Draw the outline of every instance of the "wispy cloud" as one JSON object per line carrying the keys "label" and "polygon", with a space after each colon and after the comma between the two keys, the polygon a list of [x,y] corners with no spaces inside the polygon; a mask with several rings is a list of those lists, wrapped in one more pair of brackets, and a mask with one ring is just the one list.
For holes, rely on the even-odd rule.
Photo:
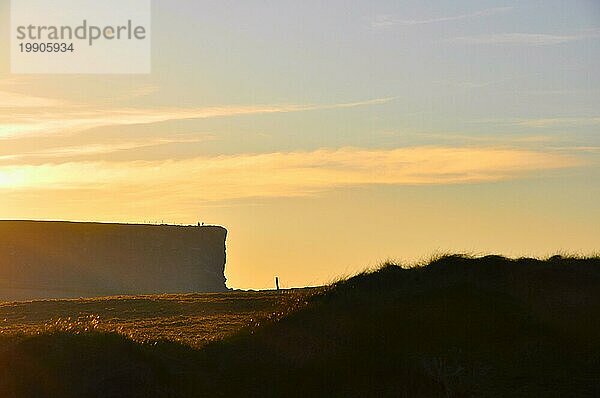
{"label": "wispy cloud", "polygon": [[489,125],[511,126],[515,126],[531,128],[540,128],[567,127],[590,126],[600,125],[600,116],[585,116],[583,117],[559,117],[537,118],[486,118],[470,120],[469,123]]}
{"label": "wispy cloud", "polygon": [[565,126],[600,125],[600,117],[585,117],[581,118],[571,117],[566,117],[564,118],[551,118],[529,119],[516,121],[515,124],[521,126],[536,128],[543,128],[561,126]]}
{"label": "wispy cloud", "polygon": [[[13,100],[15,106],[6,107],[4,111],[0,110],[0,139],[12,138],[22,136],[35,136],[59,134],[66,134],[101,127],[157,123],[176,120],[199,119],[277,113],[283,113],[350,108],[381,104],[394,100],[396,98],[382,98],[350,103],[293,105],[222,106],[198,108],[151,108],[147,109],[127,108],[88,109],[80,107],[58,107],[44,110],[31,106],[35,101],[31,98],[26,98],[21,101]],[[42,102],[39,106],[56,106],[52,103],[47,104]],[[19,107],[20,102],[24,105]]]}
{"label": "wispy cloud", "polygon": [[63,101],[48,98],[32,96],[4,91],[0,91],[0,111],[12,109],[35,108],[43,108],[56,107],[64,105]]}
{"label": "wispy cloud", "polygon": [[[343,187],[370,185],[399,185],[454,184],[493,181],[518,178],[535,171],[572,167],[580,164],[576,158],[554,153],[517,149],[458,147],[409,147],[386,150],[370,150],[357,148],[325,149],[308,152],[283,152],[194,158],[183,160],[112,162],[78,162],[0,167],[0,189],[9,194],[31,191],[69,191],[73,198],[82,195],[93,201],[95,195],[110,195],[111,200],[162,201],[165,208],[191,202],[205,202],[258,197],[284,197],[308,195]],[[89,196],[89,190],[97,192]]]}
{"label": "wispy cloud", "polygon": [[204,134],[204,135],[193,137],[184,137],[172,136],[168,138],[151,138],[140,140],[99,143],[79,145],[71,145],[54,147],[38,150],[28,151],[7,155],[0,154],[0,165],[10,165],[40,163],[62,163],[83,157],[105,155],[117,152],[156,147],[172,144],[192,144],[214,140],[216,136]]}
{"label": "wispy cloud", "polygon": [[128,91],[122,94],[114,96],[109,100],[114,101],[130,100],[148,96],[156,93],[161,89],[156,85],[144,85],[146,86],[141,86]]}
{"label": "wispy cloud", "polygon": [[5,88],[10,90],[19,87],[23,87],[31,85],[33,83],[38,81],[42,79],[39,75],[13,75],[9,77],[4,77],[0,79],[0,88]]}
{"label": "wispy cloud", "polygon": [[[600,146],[580,145],[575,145],[573,146],[566,146],[552,147],[548,147],[547,150],[554,151],[562,153],[579,154],[600,154]],[[596,158],[596,165],[600,159]]]}
{"label": "wispy cloud", "polygon": [[498,134],[491,135],[487,134],[462,134],[450,132],[446,133],[419,132],[415,131],[385,131],[381,135],[399,137],[410,137],[411,140],[427,140],[438,143],[443,142],[448,143],[448,145],[464,145],[468,144],[481,146],[488,145],[518,147],[535,144],[536,145],[551,143],[556,143],[562,139],[554,135],[546,135]]}
{"label": "wispy cloud", "polygon": [[432,81],[433,84],[444,86],[471,89],[485,88],[487,87],[500,85],[515,79],[513,78],[504,78],[500,79],[487,81],[458,81],[446,80]]}
{"label": "wispy cloud", "polygon": [[403,19],[393,15],[378,15],[372,23],[373,28],[384,28],[398,25],[407,26],[421,25],[438,23],[456,21],[490,16],[511,11],[514,7],[497,7],[473,12],[456,15],[419,19]]}
{"label": "wispy cloud", "polygon": [[469,36],[464,36],[456,37],[445,40],[445,42],[460,44],[487,45],[515,45],[538,46],[545,46],[554,45],[583,40],[600,38],[600,29],[595,29],[576,33],[562,35],[538,33],[502,33],[485,35]]}

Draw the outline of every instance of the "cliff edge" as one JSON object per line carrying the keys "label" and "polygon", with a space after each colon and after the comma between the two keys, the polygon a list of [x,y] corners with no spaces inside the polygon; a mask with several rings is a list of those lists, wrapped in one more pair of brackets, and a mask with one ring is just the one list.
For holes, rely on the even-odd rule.
{"label": "cliff edge", "polygon": [[227,290],[224,272],[226,260],[226,229],[218,226],[182,226],[30,221],[0,221],[0,300],[22,300],[50,298],[88,297],[114,295],[201,292],[219,292]]}

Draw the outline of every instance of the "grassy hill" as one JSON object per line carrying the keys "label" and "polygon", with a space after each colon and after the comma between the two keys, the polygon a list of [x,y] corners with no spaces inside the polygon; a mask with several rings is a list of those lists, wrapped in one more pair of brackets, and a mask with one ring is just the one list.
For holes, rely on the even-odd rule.
{"label": "grassy hill", "polygon": [[399,397],[523,396],[600,396],[600,259],[553,257],[544,261],[529,259],[512,260],[496,256],[477,258],[447,256],[434,260],[426,266],[407,269],[389,264],[376,271],[362,274],[320,290],[281,293],[277,303],[247,322],[248,326],[220,340],[194,347],[170,340],[137,342],[121,334],[92,327],[86,332],[86,322],[72,329],[39,329],[40,334],[10,335],[0,343],[0,396],[176,397],[183,396],[233,397],[238,396],[382,396]]}

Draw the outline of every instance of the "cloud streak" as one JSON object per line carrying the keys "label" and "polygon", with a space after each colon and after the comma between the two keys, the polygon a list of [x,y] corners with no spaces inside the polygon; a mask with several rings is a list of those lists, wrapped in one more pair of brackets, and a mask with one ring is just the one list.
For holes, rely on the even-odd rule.
{"label": "cloud streak", "polygon": [[66,163],[65,159],[71,161],[80,157],[107,155],[117,152],[156,147],[171,144],[192,144],[215,140],[215,135],[206,134],[198,137],[182,137],[174,136],[167,138],[150,138],[141,140],[137,140],[77,145],[62,146],[30,151],[26,151],[15,154],[5,155],[0,154],[0,165],[9,165],[41,163]]}
{"label": "cloud streak", "polygon": [[600,38],[600,30],[591,30],[573,34],[564,35],[533,33],[502,33],[486,35],[468,36],[464,36],[456,37],[445,40],[446,42],[458,44],[483,45],[513,45],[536,46],[549,46],[590,39],[595,39]]}
{"label": "cloud streak", "polygon": [[[22,100],[14,99],[13,104],[24,103],[22,107],[7,107],[0,111],[0,139],[12,138],[26,136],[41,136],[57,134],[67,134],[90,129],[103,127],[157,123],[178,120],[200,119],[280,113],[285,113],[352,108],[356,107],[383,104],[394,100],[396,97],[375,99],[357,102],[317,105],[275,105],[253,106],[221,106],[198,108],[158,108],[146,109],[132,108],[110,109],[63,108],[59,107],[41,110],[24,104],[34,104],[35,100],[30,97]],[[48,106],[53,106],[51,102]]]}
{"label": "cloud streak", "polygon": [[46,108],[63,106],[64,102],[57,100],[48,98],[31,96],[12,92],[0,91],[0,111],[7,110],[29,108]]}
{"label": "cloud streak", "polygon": [[30,192],[62,192],[72,200],[96,200],[104,195],[117,202],[125,200],[142,202],[151,201],[157,206],[180,208],[186,204],[264,197],[290,197],[308,195],[345,187],[376,185],[416,185],[459,184],[479,182],[490,182],[522,177],[529,173],[577,166],[580,162],[572,156],[518,149],[455,147],[410,147],[387,150],[370,150],[357,148],[325,149],[307,152],[283,152],[194,158],[184,160],[109,162],[80,162],[0,167],[0,192],[12,195]]}
{"label": "cloud streak", "polygon": [[515,123],[516,125],[533,128],[539,128],[558,127],[571,126],[600,125],[600,117],[585,117],[583,118],[569,117],[567,118],[550,118],[532,119],[522,120]]}
{"label": "cloud streak", "polygon": [[423,25],[447,22],[463,20],[491,16],[511,11],[514,7],[496,7],[475,12],[462,14],[458,15],[437,17],[433,18],[417,19],[401,19],[392,15],[380,15],[376,17],[375,21],[373,21],[372,26],[376,28],[384,28],[398,25],[405,26]]}

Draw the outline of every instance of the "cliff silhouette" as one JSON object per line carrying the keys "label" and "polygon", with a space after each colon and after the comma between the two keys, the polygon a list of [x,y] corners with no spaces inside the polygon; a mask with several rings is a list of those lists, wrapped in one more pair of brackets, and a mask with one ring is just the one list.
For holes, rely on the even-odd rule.
{"label": "cliff silhouette", "polygon": [[26,300],[44,298],[61,298],[140,294],[200,292],[221,292],[227,290],[224,270],[226,259],[225,243],[227,232],[226,228],[215,226],[185,226],[89,223],[35,221],[0,221],[0,300]]}

